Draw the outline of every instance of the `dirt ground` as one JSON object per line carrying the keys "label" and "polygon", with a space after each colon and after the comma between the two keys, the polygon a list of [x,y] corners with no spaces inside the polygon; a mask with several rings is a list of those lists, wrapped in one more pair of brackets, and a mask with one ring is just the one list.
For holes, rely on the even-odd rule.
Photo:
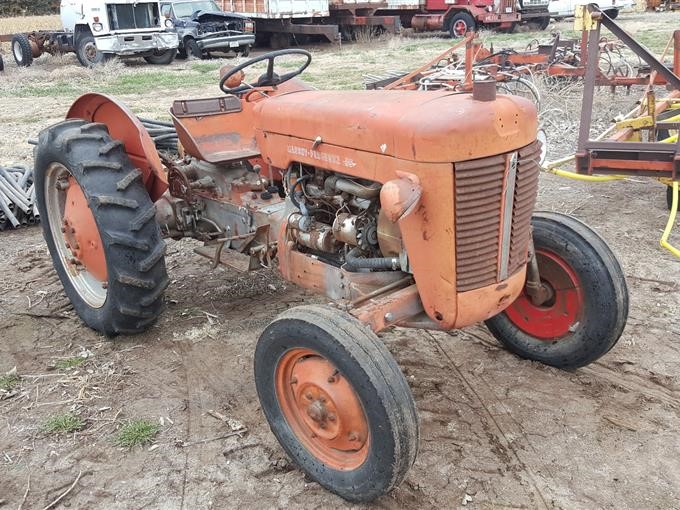
{"label": "dirt ground", "polygon": [[[348,504],[305,478],[289,461],[268,429],[256,397],[251,361],[257,337],[269,321],[286,308],[324,300],[289,284],[267,270],[243,276],[220,269],[210,272],[208,262],[193,254],[193,242],[169,242],[167,264],[172,283],[166,295],[166,309],[159,322],[144,335],[109,340],[82,326],[64,295],[38,227],[0,233],[0,375],[16,367],[20,382],[10,393],[0,394],[0,508],[44,508],[79,479],[62,504],[71,508],[141,509],[220,508],[350,508]],[[542,177],[538,208],[572,213],[598,231],[613,248],[624,268],[631,299],[629,322],[619,344],[599,362],[570,373],[519,359],[502,349],[482,325],[448,333],[395,329],[380,335],[403,370],[412,389],[421,419],[420,453],[404,484],[370,506],[378,508],[680,508],[680,264],[657,245],[667,215],[663,187],[644,178],[595,185],[548,176]],[[0,94],[0,162],[30,161],[30,149],[23,141],[63,116],[73,97],[14,97]],[[550,140],[550,157],[568,153],[574,146],[580,88],[573,86],[545,89],[544,119]],[[161,429],[152,446],[129,450],[115,446],[115,434],[126,421],[139,418],[156,421]],[[174,97],[214,94],[200,87],[179,89],[124,96],[138,112],[161,114]],[[637,94],[600,92],[596,104],[595,125],[602,126],[634,105]],[[64,436],[47,433],[43,427],[49,416],[66,411],[84,419],[84,429]],[[248,429],[244,434],[230,436],[233,427],[208,412],[218,412]],[[73,357],[85,358],[77,367],[60,368]],[[330,57],[321,49],[318,56],[328,62]]]}

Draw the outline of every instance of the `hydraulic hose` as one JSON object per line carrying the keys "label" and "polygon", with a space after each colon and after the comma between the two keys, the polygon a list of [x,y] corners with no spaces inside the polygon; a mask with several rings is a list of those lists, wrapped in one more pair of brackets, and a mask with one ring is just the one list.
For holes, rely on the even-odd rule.
{"label": "hydraulic hose", "polygon": [[346,256],[345,268],[349,271],[355,271],[361,269],[392,270],[397,270],[400,266],[400,262],[398,258],[390,257],[366,258],[362,258],[358,257],[359,252],[359,248],[354,248],[348,252]]}

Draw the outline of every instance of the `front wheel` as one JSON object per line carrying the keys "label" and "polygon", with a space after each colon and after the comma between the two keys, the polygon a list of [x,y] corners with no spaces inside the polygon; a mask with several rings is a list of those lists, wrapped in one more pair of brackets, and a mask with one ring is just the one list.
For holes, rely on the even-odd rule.
{"label": "front wheel", "polygon": [[329,490],[350,501],[370,501],[388,492],[401,482],[416,458],[418,441],[418,425],[415,407],[408,385],[393,357],[373,332],[351,315],[325,306],[312,305],[293,308],[282,314],[265,329],[258,342],[255,354],[255,381],[261,405],[272,431],[288,454],[306,474]]}
{"label": "front wheel", "polygon": [[532,217],[533,239],[541,281],[550,290],[550,298],[541,305],[535,305],[525,291],[502,313],[486,321],[488,329],[506,348],[520,356],[560,368],[571,369],[587,365],[606,353],[616,344],[624,329],[628,313],[628,294],[624,274],[616,258],[603,239],[587,226],[574,218],[563,214],[543,212]]}
{"label": "front wheel", "polygon": [[168,50],[158,50],[154,51],[152,55],[144,57],[145,61],[153,65],[169,65],[174,61],[177,54],[177,49],[170,49]]}
{"label": "front wheel", "polygon": [[110,60],[112,56],[109,54],[101,52],[97,47],[94,36],[90,34],[86,34],[79,37],[76,44],[76,56],[83,67],[92,67]]}
{"label": "front wheel", "polygon": [[168,283],[164,259],[165,245],[155,218],[155,209],[142,181],[142,174],[130,161],[121,142],[112,140],[105,125],[76,120],[68,120],[41,131],[35,153],[35,183],[37,203],[44,235],[55,269],[76,312],[88,326],[109,336],[143,332],[155,322],[162,309],[163,293]]}

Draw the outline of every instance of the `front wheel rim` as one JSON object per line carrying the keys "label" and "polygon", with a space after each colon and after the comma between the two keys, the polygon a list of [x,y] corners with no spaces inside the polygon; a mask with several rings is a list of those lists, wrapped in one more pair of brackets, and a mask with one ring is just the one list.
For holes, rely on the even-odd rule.
{"label": "front wheel rim", "polygon": [[368,420],[357,395],[347,379],[339,372],[331,362],[316,352],[309,349],[295,348],[284,353],[277,365],[275,375],[275,389],[280,408],[288,424],[299,441],[311,454],[328,467],[341,471],[354,470],[363,464],[368,457],[370,438]]}
{"label": "front wheel rim", "polygon": [[542,305],[535,305],[525,291],[505,310],[505,314],[512,323],[523,332],[541,341],[550,342],[558,341],[574,333],[580,324],[585,306],[584,295],[579,278],[572,267],[559,255],[554,252],[544,249],[537,249],[536,254],[542,283],[548,286],[553,294],[552,298]]}
{"label": "front wheel rim", "polygon": [[44,194],[49,229],[56,248],[56,252],[67,278],[82,299],[92,308],[101,308],[106,301],[108,275],[103,244],[94,217],[80,186],[68,169],[60,163],[52,163],[46,170]]}

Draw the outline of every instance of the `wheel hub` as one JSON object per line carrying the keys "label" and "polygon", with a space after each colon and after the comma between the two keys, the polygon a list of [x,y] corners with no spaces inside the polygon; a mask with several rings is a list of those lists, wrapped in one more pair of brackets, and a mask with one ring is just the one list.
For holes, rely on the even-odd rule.
{"label": "wheel hub", "polygon": [[[78,268],[88,271],[93,277],[102,282],[107,281],[108,277],[104,252],[100,235],[93,215],[82,190],[74,178],[70,176],[67,182],[64,212],[61,230],[65,240],[66,246],[69,250],[72,257],[69,262]],[[57,187],[64,187],[63,181],[59,181]]]}
{"label": "wheel hub", "polygon": [[97,57],[97,50],[95,43],[86,43],[85,50],[85,52],[84,52],[87,59],[91,62],[95,62]]}
{"label": "wheel hub", "polygon": [[367,421],[362,405],[350,384],[329,361],[316,353],[305,349],[295,349],[285,354],[277,368],[276,383],[277,395],[283,411],[289,424],[303,444],[318,458],[328,465],[336,469],[353,469],[363,463],[368,453],[369,434]]}
{"label": "wheel hub", "polygon": [[585,305],[584,297],[580,282],[573,269],[564,259],[555,253],[544,250],[537,249],[536,254],[538,261],[541,283],[549,292],[550,297],[540,304],[535,304],[525,287],[521,295],[505,311],[507,317],[522,331],[540,340],[549,341],[554,341],[566,336],[577,328],[581,319]]}

